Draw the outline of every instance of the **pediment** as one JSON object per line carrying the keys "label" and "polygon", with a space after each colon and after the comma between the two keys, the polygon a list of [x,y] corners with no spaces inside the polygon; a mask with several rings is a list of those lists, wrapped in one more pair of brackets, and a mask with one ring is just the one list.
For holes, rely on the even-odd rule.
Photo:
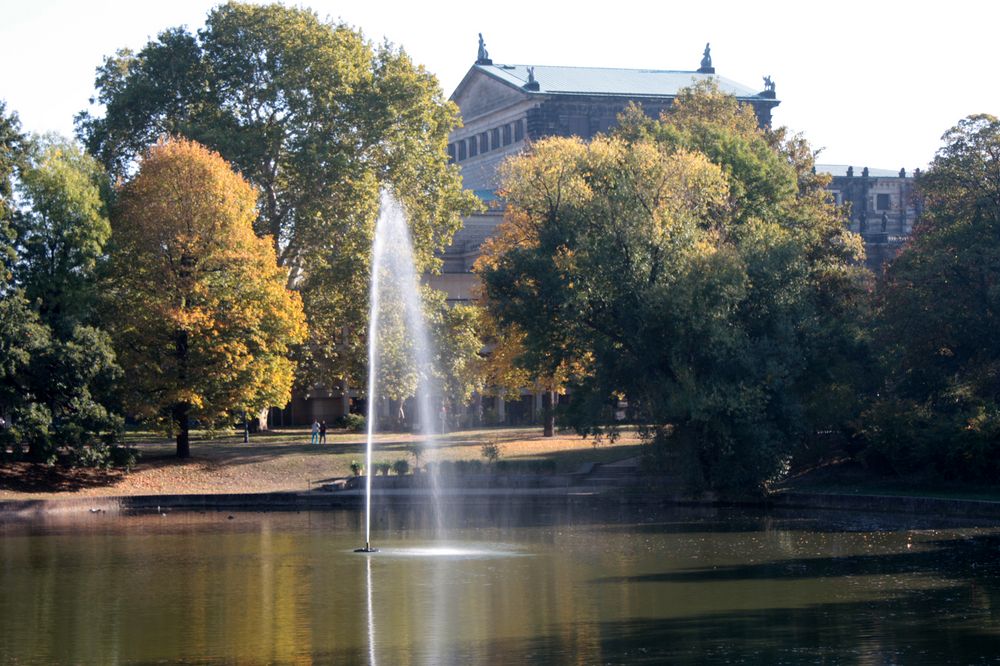
{"label": "pediment", "polygon": [[502,81],[478,68],[473,66],[451,96],[451,100],[459,106],[463,120],[467,122],[479,116],[523,102],[528,97],[528,93],[509,83]]}

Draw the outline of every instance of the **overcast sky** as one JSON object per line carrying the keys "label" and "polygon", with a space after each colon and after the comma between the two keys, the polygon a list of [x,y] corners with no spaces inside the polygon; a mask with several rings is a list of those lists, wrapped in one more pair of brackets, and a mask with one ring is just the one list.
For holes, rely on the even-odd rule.
{"label": "overcast sky", "polygon": [[[697,70],[705,43],[710,41],[717,74],[752,87],[762,87],[762,76],[771,75],[781,104],[774,113],[774,122],[804,134],[814,147],[823,149],[819,162],[897,169],[925,166],[934,155],[943,132],[969,113],[1000,113],[1000,89],[996,75],[1000,45],[996,33],[1000,4],[959,0],[929,4],[886,0],[776,3],[690,1],[567,3],[523,2],[451,2],[314,0],[305,4],[321,16],[344,20],[377,42],[385,38],[401,46],[437,76],[449,96],[476,58],[478,32],[483,32],[491,58],[498,63]],[[0,0],[0,97],[30,131],[72,133],[72,115],[86,107],[93,92],[94,70],[104,57],[123,47],[139,48],[163,29],[178,25],[200,28],[209,9],[219,3],[206,0],[89,0]]]}

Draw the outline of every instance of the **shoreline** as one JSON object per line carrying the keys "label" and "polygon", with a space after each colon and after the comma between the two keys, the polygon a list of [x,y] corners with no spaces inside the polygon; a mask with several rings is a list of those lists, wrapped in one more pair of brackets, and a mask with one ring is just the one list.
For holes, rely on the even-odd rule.
{"label": "shoreline", "polygon": [[[694,498],[635,492],[635,487],[593,487],[567,485],[558,487],[512,488],[444,488],[440,497],[449,502],[506,501],[538,501],[629,505],[742,507],[764,509],[785,509],[895,514],[942,518],[985,519],[1000,525],[1000,501],[948,499],[916,496],[783,492],[758,500],[726,500],[712,497]],[[192,494],[171,494],[88,496],[45,499],[0,499],[0,519],[27,520],[92,513],[126,513],[168,509],[184,511],[303,511],[341,509],[363,509],[364,493],[358,490],[329,490]],[[390,505],[421,504],[433,501],[431,491],[425,488],[381,489],[373,495],[373,500]]]}

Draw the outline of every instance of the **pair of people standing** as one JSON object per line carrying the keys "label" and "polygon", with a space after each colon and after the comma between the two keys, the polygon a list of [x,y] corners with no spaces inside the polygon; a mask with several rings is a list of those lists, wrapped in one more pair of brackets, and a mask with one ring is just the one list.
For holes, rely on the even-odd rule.
{"label": "pair of people standing", "polygon": [[326,434],[327,428],[325,420],[320,422],[314,419],[311,431],[311,444],[326,444]]}

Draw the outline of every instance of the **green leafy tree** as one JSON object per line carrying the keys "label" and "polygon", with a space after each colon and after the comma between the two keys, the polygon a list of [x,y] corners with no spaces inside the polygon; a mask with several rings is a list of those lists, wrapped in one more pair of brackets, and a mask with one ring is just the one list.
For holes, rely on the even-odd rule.
{"label": "green leafy tree", "polygon": [[108,336],[95,326],[94,305],[95,266],[110,231],[101,200],[102,170],[75,145],[54,137],[23,142],[16,186],[21,198],[11,217],[14,242],[9,274],[15,289],[5,289],[3,308],[4,338],[13,341],[3,350],[6,361],[3,374],[8,396],[0,401],[8,405],[11,425],[6,438],[16,455],[25,444],[34,460],[53,460],[61,448],[71,454],[70,462],[107,463],[123,423],[107,406],[112,403],[113,386],[119,372]]}
{"label": "green leafy tree", "polygon": [[488,304],[500,325],[522,330],[525,349],[518,363],[550,377],[570,362],[586,366],[573,383],[568,420],[583,433],[607,423],[615,399],[622,397],[653,427],[654,450],[681,456],[693,485],[752,491],[781,472],[798,446],[819,429],[840,428],[859,406],[851,390],[842,410],[824,413],[815,403],[864,348],[860,307],[866,296],[865,272],[854,265],[862,255],[860,239],[844,230],[839,211],[827,201],[823,179],[812,174],[812,156],[800,139],[759,129],[752,111],[712,87],[701,86],[680,95],[671,112],[656,122],[631,109],[615,134],[585,144],[573,138],[537,141],[531,153],[508,162],[502,173],[508,210],[501,234],[511,238],[486,249],[490,256],[480,266]]}
{"label": "green leafy tree", "polygon": [[6,297],[10,293],[13,264],[17,256],[13,244],[16,238],[11,224],[16,207],[13,198],[15,178],[19,166],[23,164],[26,150],[26,138],[20,133],[20,123],[16,113],[7,114],[5,101],[0,100],[0,296]]}
{"label": "green leafy tree", "polygon": [[108,190],[109,184],[103,168],[75,143],[56,136],[35,138],[18,186],[24,205],[15,222],[18,260],[17,280],[29,301],[37,304],[42,318],[62,333],[83,322],[92,323],[96,298],[94,275],[111,231],[103,196]]}
{"label": "green leafy tree", "polygon": [[427,311],[435,355],[435,367],[438,373],[437,382],[448,415],[456,415],[469,403],[474,393],[482,390],[480,352],[482,348],[479,325],[481,321],[480,307],[474,305],[460,304],[450,305],[445,302],[443,293],[433,292],[425,301],[425,311]]}
{"label": "green leafy tree", "polygon": [[303,384],[328,383],[339,376],[358,386],[363,372],[368,267],[380,186],[390,184],[406,206],[421,269],[435,267],[434,250],[446,247],[460,224],[460,214],[476,206],[471,195],[462,191],[457,169],[446,164],[447,135],[458,122],[456,107],[445,99],[435,78],[392,45],[373,46],[349,26],[320,21],[312,11],[275,4],[260,5],[229,2],[210,11],[204,28],[194,35],[183,28],[169,29],[136,53],[122,49],[98,68],[96,101],[104,106],[104,116],[80,114],[77,132],[116,178],[130,173],[139,154],[163,134],[184,135],[220,152],[259,191],[256,232],[271,237],[279,263],[288,269],[288,285],[301,291],[312,335],[301,351],[300,377]]}
{"label": "green leafy tree", "polygon": [[887,270],[881,293],[879,339],[885,350],[883,361],[887,379],[869,416],[873,452],[898,472],[977,480],[995,480],[1000,472],[1000,229],[1000,119],[982,113],[965,118],[943,135],[943,143],[929,169],[917,182],[923,199],[923,213],[910,243]]}
{"label": "green leafy tree", "polygon": [[122,188],[113,224],[111,263],[107,285],[116,324],[112,334],[125,372],[126,404],[133,413],[177,432],[177,456],[189,456],[189,430],[194,419],[211,425],[239,411],[287,404],[295,367],[289,356],[292,346],[301,342],[306,333],[300,298],[286,288],[287,269],[278,266],[270,239],[254,236],[256,192],[216,153],[188,140],[168,140],[153,146],[142,161],[137,175]]}
{"label": "green leafy tree", "polygon": [[0,101],[0,416],[7,425],[0,429],[0,456],[10,445],[15,455],[20,453],[22,438],[11,426],[13,422],[20,420],[30,402],[26,398],[25,375],[33,355],[48,346],[48,330],[39,323],[37,315],[30,309],[22,291],[13,284],[13,271],[16,258],[14,247],[15,235],[12,224],[16,206],[13,198],[15,177],[25,161],[26,139],[21,133],[18,119],[15,113],[7,114],[5,104]]}

